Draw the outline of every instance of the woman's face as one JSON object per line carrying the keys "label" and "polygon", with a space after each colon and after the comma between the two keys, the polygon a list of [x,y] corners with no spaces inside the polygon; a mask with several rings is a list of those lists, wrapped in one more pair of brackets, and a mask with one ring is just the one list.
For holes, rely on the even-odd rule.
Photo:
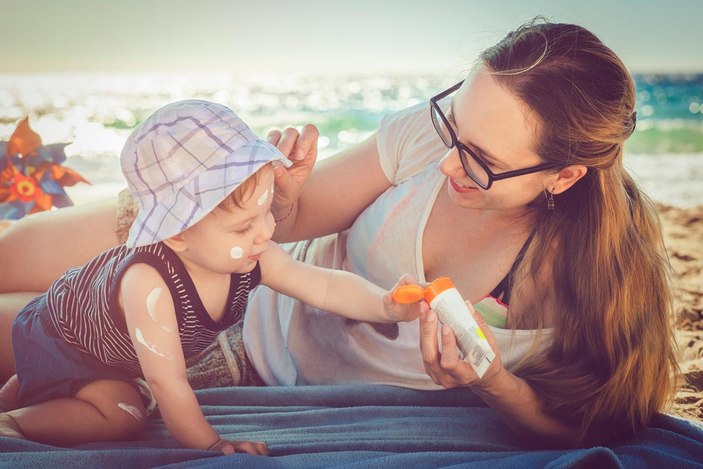
{"label": "woman's face", "polygon": [[[458,139],[484,160],[495,174],[530,167],[543,162],[536,152],[539,125],[532,112],[506,89],[497,83],[484,67],[480,67],[468,78],[452,98],[451,110],[447,111],[447,116],[454,128]],[[542,196],[550,181],[549,172],[543,171],[497,181],[487,190],[481,189],[464,171],[457,148],[452,148],[440,162],[440,169],[448,178],[448,190],[450,199],[458,206],[468,208],[501,210],[506,209],[522,209],[536,198]]]}

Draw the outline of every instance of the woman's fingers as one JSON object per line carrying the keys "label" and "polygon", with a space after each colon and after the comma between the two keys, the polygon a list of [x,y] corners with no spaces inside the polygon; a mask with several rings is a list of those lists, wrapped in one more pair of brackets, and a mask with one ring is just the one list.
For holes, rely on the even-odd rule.
{"label": "woman's fingers", "polygon": [[459,351],[457,346],[456,339],[450,327],[443,323],[441,327],[442,347],[442,352],[440,362],[442,369],[451,373],[457,369],[460,361]]}
{"label": "woman's fingers", "polygon": [[420,344],[425,370],[434,382],[446,388],[469,385],[476,380],[477,376],[469,364],[462,360],[456,341],[455,335],[447,325],[441,325],[441,351],[440,353],[438,334],[440,324],[434,311],[429,310],[420,314]]}
{"label": "woman's fingers", "polygon": [[438,324],[438,320],[435,312],[428,308],[421,311],[420,318],[420,346],[425,370],[435,383],[440,384],[435,378],[435,372],[439,366],[439,346],[437,338]]}
{"label": "woman's fingers", "polygon": [[278,146],[278,144],[281,138],[282,134],[281,130],[275,129],[270,131],[269,131],[266,137],[266,139],[270,144],[274,146]]}
{"label": "woman's fingers", "polygon": [[440,366],[444,374],[444,379],[443,386],[449,387],[465,386],[474,382],[477,378],[476,374],[469,364],[462,359],[459,350],[454,333],[449,326],[443,324],[441,329],[442,335],[442,352],[440,362]]}
{"label": "woman's fingers", "polygon": [[279,151],[294,162],[302,160],[312,160],[313,164],[317,155],[317,143],[319,136],[319,132],[315,125],[310,124],[306,124],[299,133],[297,129],[290,127],[282,131],[275,129],[268,132],[266,138],[269,143],[277,147]]}
{"label": "woman's fingers", "polygon": [[319,137],[319,131],[313,124],[306,124],[303,128],[297,139],[293,148],[293,154],[291,155],[291,159],[296,160],[311,160],[314,164],[317,154],[317,144]]}
{"label": "woman's fingers", "polygon": [[276,145],[279,150],[284,155],[290,159],[291,159],[291,152],[295,146],[300,134],[296,128],[289,127],[284,129],[281,134]]}

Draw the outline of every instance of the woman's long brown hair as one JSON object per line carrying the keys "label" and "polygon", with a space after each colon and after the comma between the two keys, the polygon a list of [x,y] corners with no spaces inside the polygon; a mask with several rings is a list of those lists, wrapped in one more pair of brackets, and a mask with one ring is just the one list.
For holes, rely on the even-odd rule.
{"label": "woman's long brown hair", "polygon": [[[545,199],[534,201],[537,214],[536,237],[522,271],[523,281],[529,274],[543,279],[547,268],[550,285],[536,295],[537,301],[524,307],[536,311],[545,304],[554,305],[554,341],[545,352],[528,358],[516,372],[536,390],[547,412],[578,427],[580,443],[605,440],[640,430],[667,404],[675,388],[677,365],[672,324],[672,300],[668,260],[664,249],[659,221],[653,203],[642,193],[622,164],[623,143],[635,128],[635,90],[632,78],[619,58],[592,33],[576,25],[535,22],[520,27],[481,55],[481,60],[493,74],[495,80],[528,105],[539,121],[538,153],[547,163],[586,165],[588,173],[570,189],[555,197],[555,210],[547,211]],[[536,284],[517,280],[516,285]]]}

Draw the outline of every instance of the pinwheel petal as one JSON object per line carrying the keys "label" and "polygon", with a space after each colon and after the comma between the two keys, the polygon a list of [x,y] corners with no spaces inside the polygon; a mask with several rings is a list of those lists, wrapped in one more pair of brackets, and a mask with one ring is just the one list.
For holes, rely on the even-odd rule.
{"label": "pinwheel petal", "polygon": [[36,213],[34,212],[49,210],[52,206],[52,196],[48,194],[43,193],[37,193],[34,199],[35,205],[29,213]]}
{"label": "pinwheel petal", "polygon": [[66,161],[66,157],[64,149],[67,146],[71,143],[55,143],[46,145],[42,148],[50,153],[52,162],[55,164],[60,164]]}
{"label": "pinwheel petal", "polygon": [[65,167],[60,167],[63,169],[64,173],[58,181],[62,186],[67,187],[73,186],[79,182],[82,182],[88,184],[92,184],[84,178],[77,172],[69,168]]}
{"label": "pinwheel petal", "polygon": [[73,201],[66,193],[62,191],[62,193],[53,195],[52,200],[54,206],[59,208],[71,206],[73,205]]}
{"label": "pinwheel petal", "polygon": [[13,202],[0,204],[0,219],[7,219],[16,220],[21,218],[27,214],[27,209],[24,203],[17,201]]}
{"label": "pinwheel petal", "polygon": [[21,154],[22,155],[31,155],[35,153],[37,149],[42,145],[41,137],[29,127],[28,117],[25,117],[17,126],[17,127],[11,136],[7,144],[7,153],[11,155]]}
{"label": "pinwheel petal", "polygon": [[65,193],[62,187],[56,180],[52,179],[50,173],[45,173],[41,179],[39,185],[44,193],[55,195]]}

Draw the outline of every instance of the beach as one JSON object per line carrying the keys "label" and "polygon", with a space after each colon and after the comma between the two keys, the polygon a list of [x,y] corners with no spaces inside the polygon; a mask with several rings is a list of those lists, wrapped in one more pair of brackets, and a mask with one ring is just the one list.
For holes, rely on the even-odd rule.
{"label": "beach", "polygon": [[662,221],[665,242],[674,273],[675,291],[675,313],[676,337],[679,347],[682,378],[678,387],[672,413],[703,422],[703,206],[688,208],[680,208],[659,204],[658,209]]}
{"label": "beach", "polygon": [[[187,98],[207,99],[227,104],[244,118],[260,136],[271,129],[314,122],[320,130],[318,161],[366,139],[378,126],[384,115],[416,104],[425,105],[427,98],[452,85],[460,78],[441,73],[420,75],[292,76],[231,75],[95,74],[68,74],[0,75],[0,140],[8,140],[20,119],[29,115],[31,127],[42,137],[44,144],[67,142],[65,166],[75,170],[92,183],[67,187],[66,191],[76,204],[100,200],[113,196],[126,186],[119,167],[119,154],[124,141],[134,127],[155,109],[169,102]],[[703,422],[703,183],[703,74],[643,74],[636,76],[638,122],[636,130],[625,146],[624,165],[648,195],[657,202],[663,225],[666,246],[674,272],[676,299],[675,322],[683,375],[671,412]]]}

